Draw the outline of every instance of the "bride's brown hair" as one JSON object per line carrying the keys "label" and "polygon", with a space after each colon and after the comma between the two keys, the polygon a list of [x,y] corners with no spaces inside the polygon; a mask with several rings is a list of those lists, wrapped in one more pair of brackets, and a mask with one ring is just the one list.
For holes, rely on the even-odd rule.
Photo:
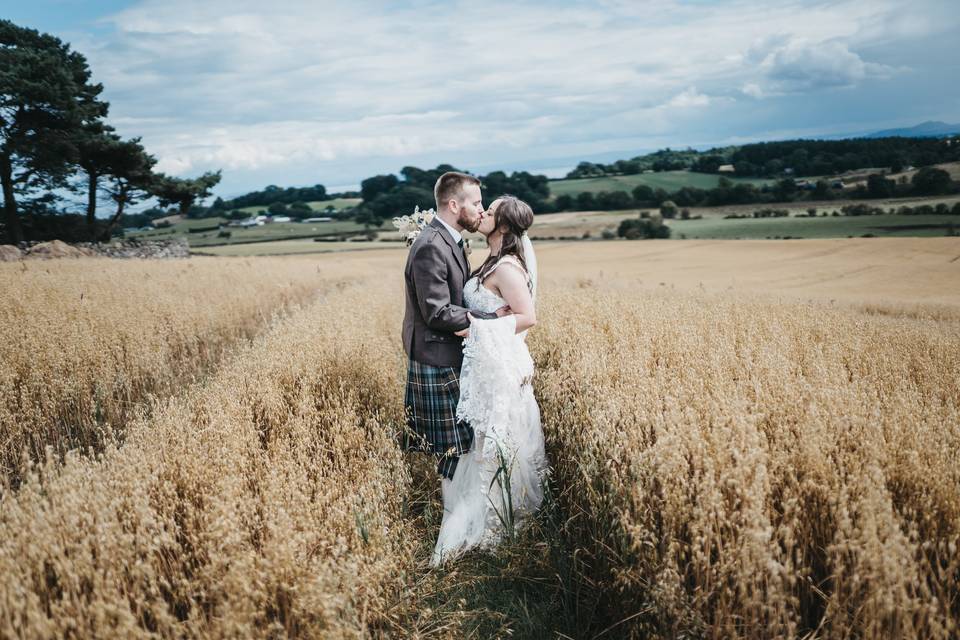
{"label": "bride's brown hair", "polygon": [[532,208],[524,201],[514,196],[504,194],[497,199],[501,202],[494,212],[494,218],[495,228],[501,231],[503,236],[499,252],[488,257],[475,272],[480,283],[488,276],[497,262],[502,258],[509,255],[516,256],[525,272],[527,267],[524,257],[521,236],[532,224],[534,220],[534,214]]}

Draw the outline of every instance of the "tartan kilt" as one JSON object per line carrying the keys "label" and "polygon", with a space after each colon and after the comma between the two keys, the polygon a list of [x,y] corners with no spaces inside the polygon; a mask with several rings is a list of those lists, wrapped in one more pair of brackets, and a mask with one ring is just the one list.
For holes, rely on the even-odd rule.
{"label": "tartan kilt", "polygon": [[456,419],[456,410],[460,393],[458,367],[438,367],[410,360],[408,364],[408,375],[405,397],[405,406],[407,418],[407,428],[402,435],[402,445],[405,450],[430,452],[452,456],[458,456],[466,453],[472,444],[473,430],[468,424]]}

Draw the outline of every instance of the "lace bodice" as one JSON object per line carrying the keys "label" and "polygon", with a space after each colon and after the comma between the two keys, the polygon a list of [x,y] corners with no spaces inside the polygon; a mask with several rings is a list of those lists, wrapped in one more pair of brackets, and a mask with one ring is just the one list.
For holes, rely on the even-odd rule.
{"label": "lace bodice", "polygon": [[[504,299],[483,285],[480,281],[478,276],[474,276],[467,280],[464,286],[464,304],[468,309],[483,312],[494,312],[508,303]],[[519,267],[521,266],[510,256],[505,256],[498,261],[494,269],[501,263],[507,261]],[[527,280],[529,286],[529,276],[525,273]]]}
{"label": "lace bodice", "polygon": [[506,301],[501,297],[480,283],[479,277],[474,276],[467,281],[464,287],[464,304],[468,309],[483,312],[494,312],[505,305]]}

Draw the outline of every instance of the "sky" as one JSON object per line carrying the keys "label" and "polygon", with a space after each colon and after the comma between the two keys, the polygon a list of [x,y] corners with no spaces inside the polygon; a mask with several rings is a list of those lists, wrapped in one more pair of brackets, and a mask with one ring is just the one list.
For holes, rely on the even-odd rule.
{"label": "sky", "polygon": [[797,137],[863,133],[932,120],[960,123],[960,8],[956,0],[834,0],[822,2],[731,0],[673,0],[566,2],[484,1],[330,2],[315,0],[0,0],[0,17],[56,35],[85,55],[111,106],[108,120],[124,137],[140,136],[164,172],[186,177],[221,168],[224,178],[215,193],[226,198],[273,184],[281,186],[326,185],[329,191],[356,187],[363,178],[412,165],[427,168],[445,162],[481,175],[494,169],[527,170],[559,177],[581,160],[610,161],[665,147],[705,146]]}

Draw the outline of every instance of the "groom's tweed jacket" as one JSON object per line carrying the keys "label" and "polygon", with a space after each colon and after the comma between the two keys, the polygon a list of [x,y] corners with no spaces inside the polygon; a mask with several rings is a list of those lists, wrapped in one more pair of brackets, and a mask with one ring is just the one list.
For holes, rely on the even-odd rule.
{"label": "groom's tweed jacket", "polygon": [[[439,220],[434,220],[419,235],[410,250],[405,270],[406,305],[402,333],[404,347],[409,357],[405,405],[408,421],[401,445],[408,450],[431,451],[439,457],[438,472],[449,479],[453,477],[459,456],[467,452],[474,438],[471,426],[456,419],[456,410],[459,399],[459,374],[462,363],[462,339],[452,333],[468,326],[467,311],[463,306],[463,289],[469,274],[469,264],[462,250]],[[494,313],[475,313],[476,318],[494,318]]]}
{"label": "groom's tweed jacket", "polygon": [[[435,219],[418,235],[409,252],[405,269],[406,300],[402,334],[404,348],[410,359],[420,363],[441,367],[448,366],[459,369],[462,363],[462,339],[453,333],[468,327],[467,309],[463,307],[463,288],[469,276],[469,266],[465,254],[439,220]],[[492,313],[471,312],[475,317],[488,319],[496,316]]]}

